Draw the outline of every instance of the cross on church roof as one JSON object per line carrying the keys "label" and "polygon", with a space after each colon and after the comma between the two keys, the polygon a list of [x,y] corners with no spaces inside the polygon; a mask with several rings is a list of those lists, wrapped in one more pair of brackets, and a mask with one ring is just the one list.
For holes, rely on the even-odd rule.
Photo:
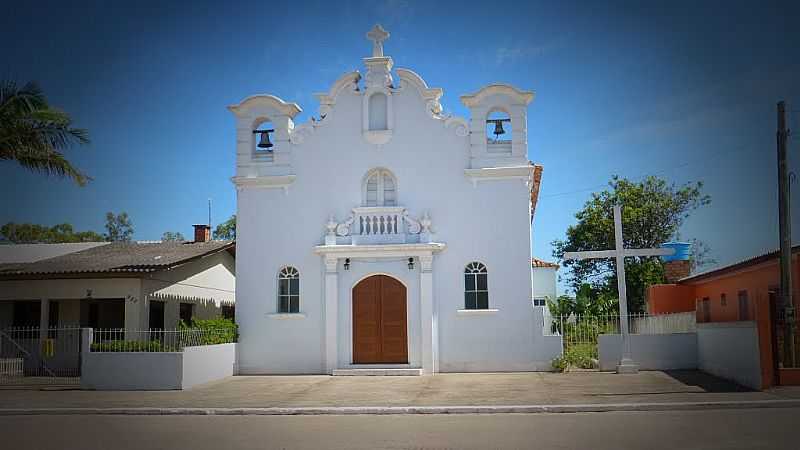
{"label": "cross on church roof", "polygon": [[387,40],[391,35],[385,30],[384,30],[380,24],[376,24],[366,35],[367,39],[373,41],[373,48],[372,57],[383,57],[383,41]]}

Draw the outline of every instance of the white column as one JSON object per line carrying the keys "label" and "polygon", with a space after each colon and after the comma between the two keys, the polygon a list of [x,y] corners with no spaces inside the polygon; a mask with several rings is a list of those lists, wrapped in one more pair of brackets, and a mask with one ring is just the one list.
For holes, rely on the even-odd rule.
{"label": "white column", "polygon": [[338,323],[338,275],[337,270],[338,260],[335,256],[329,255],[325,255],[325,306],[324,310],[325,318],[325,365],[327,373],[332,374],[333,370],[338,367],[338,335],[337,331]]}
{"label": "white column", "polygon": [[39,335],[40,339],[45,339],[48,337],[49,315],[49,299],[40,299],[40,318]]}
{"label": "white column", "polygon": [[437,321],[433,295],[432,265],[433,255],[424,255],[419,258],[420,262],[420,293],[422,340],[422,368],[424,373],[431,374],[438,372],[438,344]]}
{"label": "white column", "polygon": [[631,351],[628,323],[629,318],[627,304],[625,272],[625,254],[622,230],[621,205],[614,206],[615,242],[617,272],[620,313],[620,323],[623,345],[622,352],[622,356],[617,368],[617,373],[638,373],[638,365],[633,361]]}

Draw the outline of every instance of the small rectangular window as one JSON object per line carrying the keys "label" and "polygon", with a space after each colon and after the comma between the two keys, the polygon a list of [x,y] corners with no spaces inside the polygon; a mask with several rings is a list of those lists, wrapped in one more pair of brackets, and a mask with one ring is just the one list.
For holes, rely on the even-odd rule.
{"label": "small rectangular window", "polygon": [[538,297],[533,299],[533,305],[536,306],[546,306],[546,298],[542,297]]}
{"label": "small rectangular window", "polygon": [[727,303],[726,294],[724,293],[720,295],[720,302],[722,307],[726,307],[727,305]]}

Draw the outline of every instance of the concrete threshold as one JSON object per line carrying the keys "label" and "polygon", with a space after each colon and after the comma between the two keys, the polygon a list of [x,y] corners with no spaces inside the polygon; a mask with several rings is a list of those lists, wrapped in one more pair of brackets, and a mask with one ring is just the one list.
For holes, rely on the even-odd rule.
{"label": "concrete threshold", "polygon": [[333,376],[422,376],[422,369],[418,368],[351,368],[349,369],[335,369],[331,372]]}
{"label": "concrete threshold", "polygon": [[488,406],[363,406],[341,407],[270,407],[260,408],[254,407],[236,408],[148,407],[126,408],[0,408],[0,416],[35,415],[398,415],[421,414],[511,414],[612,412],[631,411],[676,411],[738,409],[793,408],[800,407],[800,399],[782,400],[728,401],[645,403],[589,404],[561,405],[510,405]]}

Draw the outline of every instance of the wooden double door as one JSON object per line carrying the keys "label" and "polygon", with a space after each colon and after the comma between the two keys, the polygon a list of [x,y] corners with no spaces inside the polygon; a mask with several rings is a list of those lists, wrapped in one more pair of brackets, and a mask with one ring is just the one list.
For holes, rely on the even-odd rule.
{"label": "wooden double door", "polygon": [[396,363],[408,363],[406,287],[394,278],[383,275],[374,275],[359,282],[353,289],[353,362],[357,364]]}

